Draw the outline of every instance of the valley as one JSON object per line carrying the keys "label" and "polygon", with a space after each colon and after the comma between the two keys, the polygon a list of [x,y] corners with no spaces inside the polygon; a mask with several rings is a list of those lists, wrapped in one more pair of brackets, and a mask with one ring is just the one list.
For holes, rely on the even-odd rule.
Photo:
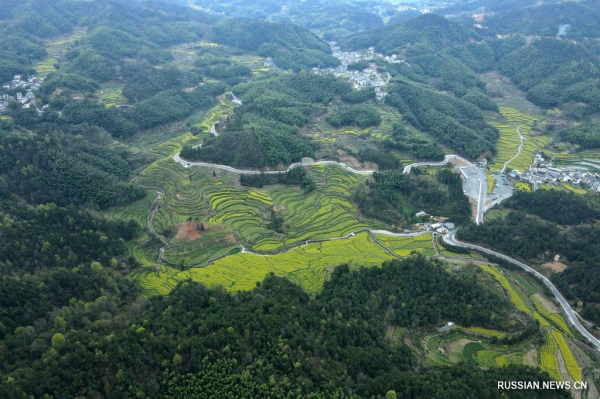
{"label": "valley", "polygon": [[[276,4],[262,1],[160,0],[155,2],[7,0],[0,13],[0,258],[0,398],[173,398],[178,397],[345,398],[594,398],[600,395],[600,258],[600,113],[599,8],[593,1],[565,2],[542,1],[422,2],[286,0]],[[562,382],[555,390],[503,390],[499,381]]]}

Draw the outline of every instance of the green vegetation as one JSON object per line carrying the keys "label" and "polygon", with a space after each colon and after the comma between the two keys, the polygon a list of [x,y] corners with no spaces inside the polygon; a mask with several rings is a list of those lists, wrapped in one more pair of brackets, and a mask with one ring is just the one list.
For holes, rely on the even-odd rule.
{"label": "green vegetation", "polygon": [[[571,227],[562,231],[554,223],[541,220],[519,212],[510,212],[501,217],[496,218],[478,226],[472,224],[458,231],[460,239],[471,242],[484,243],[499,251],[527,259],[540,259],[544,261],[550,261],[553,254],[559,253],[569,265],[565,271],[552,275],[552,279],[567,298],[572,298],[576,295],[583,300],[593,302],[599,302],[600,298],[596,295],[596,284],[592,276],[598,271],[592,265],[596,265],[598,239],[600,231],[595,224],[590,224]],[[552,210],[552,205],[561,206],[560,201],[548,206]],[[595,318],[594,313],[590,311],[590,316]],[[531,210],[536,212],[537,207]],[[556,215],[550,218],[557,219]],[[560,211],[556,210],[553,215]]]}
{"label": "green vegetation", "polygon": [[372,46],[378,51],[390,54],[397,53],[409,47],[411,54],[417,55],[421,52],[437,50],[454,45],[466,43],[474,35],[469,29],[452,22],[441,16],[434,14],[427,14],[398,25],[394,25],[354,35],[343,42],[353,48],[366,48]]}
{"label": "green vegetation", "polygon": [[559,132],[561,140],[580,145],[583,148],[600,148],[600,123],[584,123],[579,125],[564,129]]}
{"label": "green vegetation", "polygon": [[319,30],[324,33],[325,37],[344,36],[352,32],[376,28],[384,25],[381,17],[375,12],[366,9],[363,5],[347,2],[337,2],[333,3],[320,0],[308,3],[288,0],[278,2],[276,6],[267,2],[259,2],[251,3],[241,0],[235,0],[224,3],[217,0],[197,0],[196,4],[205,9],[210,9],[230,17],[264,19],[268,16],[271,20],[292,22],[307,29]]}
{"label": "green vegetation", "polygon": [[561,106],[570,103],[581,103],[582,105],[574,106],[570,112],[580,116],[598,111],[597,99],[600,94],[598,86],[598,78],[599,72],[594,55],[580,45],[556,39],[543,38],[535,41],[530,45],[524,46],[506,56],[499,64],[500,71],[507,76],[522,89],[526,91],[529,99],[533,102],[543,107]]}
{"label": "green vegetation", "polygon": [[[500,132],[497,147],[497,153],[489,168],[495,171],[499,171],[503,169],[505,162],[510,161],[506,167],[524,172],[528,170],[533,161],[534,155],[551,142],[551,138],[547,136],[540,135],[533,130],[536,119],[513,108],[500,107],[500,112],[503,118],[502,122],[494,121],[488,122]],[[523,146],[520,152],[518,151],[521,144],[518,131],[523,135]]]}
{"label": "green vegetation", "polygon": [[487,266],[481,265],[480,267],[485,271],[489,273],[495,277],[503,288],[508,292],[511,301],[517,309],[525,313],[529,313],[531,310],[531,306],[526,306],[524,302],[517,292],[502,273],[496,268],[492,266]]}
{"label": "green vegetation", "polygon": [[412,252],[417,252],[427,256],[432,256],[436,254],[431,242],[432,236],[430,232],[413,237],[400,237],[377,234],[375,235],[376,239],[399,256],[405,257],[409,256]]}
{"label": "green vegetation", "polygon": [[[406,176],[400,169],[415,159],[440,160],[449,153],[494,159],[493,171],[517,154],[517,126],[525,137],[523,151],[507,166],[523,171],[537,150],[560,166],[600,159],[595,143],[598,96],[598,36],[592,22],[596,9],[590,2],[530,7],[485,3],[487,30],[472,26],[473,4],[452,4],[447,18],[432,14],[417,16],[385,2],[257,1],[176,0],[167,2],[5,0],[0,10],[0,76],[2,87],[17,74],[46,78],[28,107],[11,101],[0,117],[0,353],[0,397],[206,397],[305,397],[309,398],[408,397],[500,397],[495,381],[549,379],[533,365],[562,380],[586,378],[594,364],[574,344],[577,337],[540,286],[518,271],[467,264],[479,255],[434,242],[432,233],[392,234],[375,230],[402,231],[428,219],[414,216],[420,210],[460,225],[460,239],[479,242],[536,264],[550,261],[557,252],[568,268],[550,276],[586,319],[600,321],[598,201],[593,195],[573,196],[584,188],[566,184],[553,192],[518,193],[478,226],[470,224],[471,206],[463,194],[460,176],[449,168],[416,168]],[[378,72],[388,75],[383,102],[374,89],[355,90],[343,77],[310,73],[313,67],[339,66],[327,42],[335,39],[343,49],[373,47],[403,62],[387,62],[375,55]],[[179,164],[172,159],[177,152],[184,158],[274,172],[306,157],[338,161],[379,172],[359,175],[335,165],[312,165],[277,174],[233,174],[221,169]],[[515,16],[507,37],[498,24],[509,10]],[[549,397],[547,392],[512,392],[516,398]],[[517,12],[541,17],[526,27]],[[363,70],[371,61],[353,63],[350,69]],[[566,391],[552,391],[552,398],[566,397]],[[439,327],[450,320],[458,323],[450,329]],[[561,10],[560,21],[546,10]],[[8,87],[6,92],[15,97],[20,89]],[[551,132],[556,140],[548,150]]]}
{"label": "green vegetation", "polygon": [[301,70],[317,66],[334,66],[339,64],[339,60],[330,55],[331,51],[326,43],[310,32],[297,26],[285,23],[235,18],[221,21],[215,24],[213,34],[215,42],[229,45],[250,51],[258,51],[258,54],[264,57],[272,57],[276,65],[284,69],[291,69],[297,72]]}
{"label": "green vegetation", "polygon": [[532,193],[518,191],[506,202],[505,206],[509,208],[518,210],[537,215],[546,220],[565,225],[575,225],[591,221],[600,218],[600,209],[598,206],[598,199],[592,195],[584,196],[565,191],[540,189]]}
{"label": "green vegetation", "polygon": [[390,90],[385,102],[397,108],[406,120],[419,129],[429,132],[440,141],[461,153],[474,158],[489,150],[493,150],[498,136],[497,130],[486,124],[480,110],[472,104],[441,94],[406,83],[399,83]]}
{"label": "green vegetation", "polygon": [[287,165],[299,161],[304,157],[314,157],[313,149],[305,139],[299,135],[298,127],[307,124],[309,114],[328,104],[336,94],[348,93],[352,91],[350,85],[331,76],[322,76],[305,73],[295,75],[285,75],[237,85],[234,89],[235,94],[241,97],[243,104],[227,122],[226,129],[220,129],[220,136],[208,140],[202,148],[186,149],[181,156],[189,160],[199,160],[241,167],[261,168],[267,166]]}
{"label": "green vegetation", "polygon": [[[73,204],[93,204],[103,208],[136,200],[144,196],[145,192],[141,187],[125,182],[131,170],[130,165],[118,152],[93,143],[81,137],[75,140],[63,133],[44,137],[19,133],[3,134],[0,140],[0,174],[8,177],[8,180],[0,180],[6,184],[6,192],[14,193],[23,197],[35,204],[53,202],[60,205]],[[98,134],[92,129],[88,129],[90,135]]]}
{"label": "green vegetation", "polygon": [[413,204],[417,204],[430,214],[443,214],[457,222],[463,222],[470,218],[470,205],[462,190],[462,183],[459,176],[450,170],[443,169],[433,176],[407,175],[399,170],[394,170],[379,172],[373,175],[373,181],[369,185],[359,186],[353,196],[353,201],[357,204],[363,215],[381,220],[391,224],[406,224],[417,211]]}
{"label": "green vegetation", "polygon": [[235,254],[215,261],[208,268],[192,268],[184,271],[180,271],[164,267],[157,273],[150,268],[131,275],[148,294],[168,294],[179,282],[189,279],[202,283],[210,287],[221,286],[231,291],[251,290],[270,273],[286,277],[300,286],[308,292],[315,293],[320,291],[334,267],[341,264],[350,264],[355,266],[368,267],[377,266],[392,257],[371,240],[365,232],[347,240],[328,241],[308,244],[277,255],[265,256],[248,253]]}
{"label": "green vegetation", "polygon": [[357,125],[361,128],[365,128],[369,126],[378,125],[381,121],[381,117],[375,108],[368,105],[356,105],[352,106],[345,106],[338,108],[330,115],[326,119],[332,126],[336,127]]}

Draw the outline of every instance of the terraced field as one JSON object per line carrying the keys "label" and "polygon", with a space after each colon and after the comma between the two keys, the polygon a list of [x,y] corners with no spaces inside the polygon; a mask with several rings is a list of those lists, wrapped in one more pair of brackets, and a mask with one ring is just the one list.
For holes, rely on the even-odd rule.
{"label": "terraced field", "polygon": [[526,313],[530,313],[532,310],[531,306],[528,301],[525,302],[519,292],[513,286],[499,269],[494,266],[490,266],[480,265],[479,267],[485,271],[493,276],[508,293],[511,301],[515,306],[518,309]]}
{"label": "terraced field", "polygon": [[557,326],[569,335],[573,337],[573,333],[570,330],[565,320],[561,314],[555,313],[551,313],[541,302],[535,295],[531,295],[530,298],[533,302],[537,311],[545,318],[549,321]]}
{"label": "terraced field", "polygon": [[35,66],[37,76],[44,77],[57,70],[55,65],[60,63],[60,59],[65,55],[70,45],[76,41],[85,37],[86,33],[84,29],[78,28],[74,30],[72,34],[46,41],[45,45],[47,53],[47,57],[43,60],[39,61]]}
{"label": "terraced field", "polygon": [[489,338],[494,337],[501,339],[506,338],[507,334],[503,332],[495,330],[492,330],[480,327],[470,327],[468,328],[462,328],[462,330],[466,332],[476,334],[485,337]]}
{"label": "terraced field", "polygon": [[427,233],[412,237],[400,237],[377,234],[375,235],[378,240],[388,248],[392,250],[396,255],[404,257],[408,256],[414,251],[422,254],[426,256],[432,256],[436,254],[432,244],[432,233]]}
{"label": "terraced field", "polygon": [[200,122],[193,125],[202,129],[203,133],[209,134],[211,129],[214,124],[225,119],[229,116],[233,114],[234,110],[234,105],[223,96],[222,95],[219,102],[216,106],[209,110]]}
{"label": "terraced field", "polygon": [[492,92],[501,93],[501,97],[495,99],[499,106],[510,107],[517,109],[521,112],[533,115],[540,115],[543,111],[538,107],[526,99],[526,94],[522,91],[508,79],[496,72],[491,72],[480,75],[482,79],[486,84],[488,89],[492,91]]}
{"label": "terraced field", "polygon": [[107,107],[111,107],[117,105],[125,104],[127,102],[125,98],[122,94],[122,90],[125,85],[113,84],[106,84],[101,87],[100,93],[101,101]]}
{"label": "terraced field", "polygon": [[559,381],[561,380],[559,371],[558,367],[556,346],[557,346],[555,341],[550,333],[546,332],[546,341],[544,345],[540,348],[540,366],[542,370],[547,372],[553,378]]}
{"label": "terraced field", "polygon": [[426,349],[427,358],[428,362],[433,365],[451,365],[457,363],[451,360],[440,351],[441,345],[442,337],[438,335],[429,335],[424,338],[427,350]]}
{"label": "terraced field", "polygon": [[495,127],[499,130],[500,134],[497,144],[497,154],[494,160],[490,165],[491,171],[500,171],[504,168],[504,163],[510,160],[517,155],[520,144],[520,139],[517,130],[518,126],[524,138],[523,145],[520,154],[508,164],[508,167],[523,172],[531,165],[535,153],[550,144],[551,138],[547,136],[535,135],[533,128],[536,118],[528,114],[523,113],[514,108],[506,107],[500,107],[500,113],[504,119],[501,120],[487,119],[488,123]]}
{"label": "terraced field", "polygon": [[57,70],[56,66],[59,62],[58,57],[49,57],[36,64],[35,68],[36,70],[36,74],[40,77],[46,77]]}
{"label": "terraced field", "polygon": [[578,364],[569,348],[567,343],[563,334],[558,331],[553,329],[552,332],[552,336],[556,342],[559,348],[562,355],[568,372],[571,377],[576,381],[581,381],[581,369]]}
{"label": "terraced field", "polygon": [[[552,158],[553,164],[561,166],[570,166],[577,165],[576,162],[586,161],[584,160],[600,161],[600,150],[596,149],[591,149],[587,150],[583,150],[576,152],[556,152],[548,151]],[[584,165],[578,165],[581,166],[586,166]]]}
{"label": "terraced field", "polygon": [[253,56],[246,55],[242,56],[232,56],[231,58],[233,62],[241,64],[246,66],[250,68],[254,75],[258,75],[266,73],[271,71],[271,69],[264,66],[264,58],[259,56]]}
{"label": "terraced field", "polygon": [[[519,285],[515,285],[495,267],[489,266],[479,266],[484,270],[493,275],[508,292],[511,300],[516,308],[532,315],[544,329],[546,337],[546,342],[540,349],[540,367],[557,380],[561,380],[557,356],[562,355],[569,374],[574,380],[581,381],[581,369],[569,348],[567,341],[573,335],[563,316],[558,313],[552,313],[537,296],[537,290],[534,285],[521,275],[512,272],[508,274],[518,281]],[[494,358],[498,366],[516,362],[518,358],[511,355],[511,357],[505,359],[501,357]],[[555,349],[558,345],[560,352]]]}
{"label": "terraced field", "polygon": [[[459,331],[455,331],[448,334],[440,335],[429,335],[424,337],[427,361],[433,365],[447,365],[465,361],[488,368],[505,366],[509,364],[522,364],[523,357],[523,353],[532,346],[528,343],[509,346],[494,344],[489,340],[490,336],[477,333],[478,337],[473,337],[473,333],[470,332],[464,333],[467,329],[458,326]],[[504,337],[506,334],[499,332],[491,336]],[[478,336],[482,336],[486,339],[481,340]]]}
{"label": "terraced field", "polygon": [[347,264],[364,267],[378,266],[383,262],[393,258],[370,239],[366,232],[347,239],[308,244],[277,255],[267,256],[248,253],[240,253],[217,260],[208,268],[194,268],[182,271],[167,267],[160,267],[159,271],[149,268],[133,273],[132,277],[138,280],[147,293],[166,295],[180,282],[189,279],[203,283],[209,286],[222,286],[231,291],[250,290],[267,275],[272,272],[281,276],[285,276],[301,285],[307,292],[314,293],[320,291],[326,278],[333,268],[341,264]]}
{"label": "terraced field", "polygon": [[561,183],[561,186],[565,188],[568,191],[574,192],[574,193],[582,195],[586,194],[586,191],[582,189],[575,187],[567,183]]}
{"label": "terraced field", "polygon": [[401,114],[390,107],[387,107],[381,104],[376,104],[375,107],[382,117],[381,123],[377,126],[373,126],[362,129],[355,127],[334,128],[325,121],[323,117],[313,126],[310,127],[306,133],[316,142],[323,144],[330,144],[336,142],[339,138],[350,135],[368,137],[378,140],[382,140],[390,134],[394,124],[401,119]]}

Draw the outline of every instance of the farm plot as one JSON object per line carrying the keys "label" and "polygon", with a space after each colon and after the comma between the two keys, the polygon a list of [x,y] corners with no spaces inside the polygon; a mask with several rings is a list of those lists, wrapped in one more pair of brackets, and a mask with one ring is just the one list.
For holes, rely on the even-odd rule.
{"label": "farm plot", "polygon": [[507,365],[514,364],[518,365],[522,364],[523,355],[520,353],[507,353],[509,354],[505,354],[495,357],[494,360],[495,365],[502,367],[509,366]]}
{"label": "farm plot", "polygon": [[335,142],[340,138],[346,136],[367,136],[378,140],[382,140],[389,135],[393,128],[393,124],[401,119],[401,115],[395,110],[380,104],[374,105],[381,116],[381,122],[378,126],[373,126],[362,129],[355,126],[348,126],[340,128],[334,128],[323,120],[317,121],[315,125],[308,129],[307,134],[311,136],[314,141],[323,144],[329,144]]}
{"label": "farm plot", "polygon": [[[527,114],[521,112],[513,108],[501,107],[500,112],[503,117],[502,121],[493,120],[488,118],[488,122],[499,130],[500,134],[497,144],[498,151],[493,163],[489,164],[492,171],[499,171],[503,169],[504,163],[510,160],[508,167],[523,172],[531,165],[535,153],[550,144],[551,138],[547,136],[534,135],[533,127],[537,119]],[[517,126],[524,138],[521,151],[519,154],[520,139],[517,130]]]}
{"label": "farm plot", "polygon": [[453,361],[446,356],[445,357],[445,352],[441,346],[441,342],[442,338],[438,335],[429,335],[424,338],[426,348],[427,358],[428,362],[433,365],[451,365],[457,362]]}
{"label": "farm plot", "polygon": [[284,276],[297,283],[312,294],[320,291],[330,272],[339,264],[349,264],[353,266],[369,267],[376,266],[392,258],[386,252],[369,238],[368,234],[364,233],[348,239],[308,244],[278,255],[267,256],[244,252],[222,258],[205,268],[194,268],[182,271],[162,266],[159,271],[149,268],[132,274],[131,277],[139,280],[142,287],[150,294],[168,294],[178,282],[190,279],[212,287],[221,286],[231,291],[250,290],[268,274],[272,272],[277,275]]}
{"label": "farm plot", "polygon": [[122,93],[123,85],[110,84],[106,84],[101,87],[100,95],[101,97],[101,102],[108,108],[118,105],[125,104],[126,100]]}
{"label": "farm plot", "polygon": [[350,200],[354,187],[367,178],[363,176],[352,174],[339,167],[328,165],[323,168],[311,168],[311,175],[317,184],[318,188],[307,196],[300,188],[286,187],[272,187],[264,190],[270,193],[273,202],[273,206],[277,209],[281,209],[281,214],[284,219],[285,233],[285,239],[284,244],[288,246],[311,239],[322,239],[343,236],[368,226],[359,221],[357,212]]}
{"label": "farm plot", "polygon": [[576,381],[581,381],[581,369],[578,364],[569,348],[565,338],[563,334],[558,331],[553,329],[552,331],[552,335],[558,346],[562,355],[568,372],[571,377]]}
{"label": "farm plot", "polygon": [[[447,336],[439,335],[429,335],[424,338],[428,362],[433,365],[446,365],[464,361],[484,367],[489,368],[506,366],[510,364],[515,364],[519,365],[523,363],[523,353],[530,348],[529,344],[519,344],[510,346],[493,344],[488,339],[480,340],[476,337],[475,340],[471,334],[464,334],[465,329],[460,327],[461,332],[455,332]],[[491,330],[479,329],[475,327],[473,330],[480,331],[491,331],[493,336],[505,336],[504,333]]]}
{"label": "farm plot", "polygon": [[250,68],[254,75],[265,73],[270,71],[270,68],[264,68],[264,58],[259,56],[243,55],[245,56],[232,56],[231,59],[233,62],[244,65]]}
{"label": "farm plot", "polygon": [[479,267],[488,273],[494,276],[500,284],[508,293],[511,301],[515,306],[518,309],[526,313],[531,313],[532,309],[529,301],[523,299],[517,290],[513,286],[504,275],[495,266],[490,266],[480,265]]}
{"label": "farm plot", "polygon": [[209,110],[201,123],[194,125],[202,129],[204,134],[209,134],[211,129],[213,125],[225,119],[229,116],[233,114],[234,110],[234,106],[225,96],[221,96],[219,102],[216,106]]}
{"label": "farm plot", "polygon": [[57,70],[56,66],[64,56],[72,43],[85,37],[86,33],[85,29],[77,28],[69,35],[46,41],[45,45],[47,53],[47,58],[38,62],[35,66],[37,75],[41,77],[46,77]]}
{"label": "farm plot", "polygon": [[460,328],[465,332],[470,333],[482,336],[488,338],[495,337],[499,339],[503,339],[508,335],[505,333],[500,331],[488,329],[480,327],[470,327],[468,328]]}
{"label": "farm plot", "polygon": [[35,68],[36,70],[36,74],[41,77],[46,77],[57,70],[56,66],[59,62],[59,59],[56,57],[49,57],[36,64]]}
{"label": "farm plot", "polygon": [[[589,160],[598,162],[600,159],[600,150],[596,149],[588,149],[575,152],[556,152],[548,151],[549,154],[551,154],[552,160],[555,165],[566,166],[574,166],[587,167],[593,170],[599,168],[595,168],[589,165],[577,165],[577,161],[578,162]],[[600,165],[597,166],[600,168]]]}
{"label": "farm plot", "polygon": [[524,113],[527,113],[533,115],[540,115],[543,111],[538,107],[526,99],[526,94],[522,91],[507,78],[495,71],[491,72],[485,73],[480,76],[485,83],[487,87],[491,92],[500,93],[501,97],[494,100],[501,106],[512,107]]}
{"label": "farm plot", "polygon": [[431,233],[427,233],[412,237],[399,237],[384,235],[376,235],[377,240],[395,253],[396,255],[405,257],[411,254],[413,251],[418,252],[426,256],[432,256],[436,254],[432,244],[432,237]]}
{"label": "farm plot", "polygon": [[540,366],[542,370],[548,372],[549,375],[556,380],[559,381],[561,380],[559,371],[558,366],[557,358],[556,343],[553,337],[549,332],[545,332],[546,337],[546,341],[544,345],[540,348]]}
{"label": "farm plot", "polygon": [[533,302],[538,312],[545,318],[550,321],[572,337],[573,335],[568,326],[565,320],[562,315],[555,313],[551,313],[542,303],[535,295],[531,295],[530,298]]}

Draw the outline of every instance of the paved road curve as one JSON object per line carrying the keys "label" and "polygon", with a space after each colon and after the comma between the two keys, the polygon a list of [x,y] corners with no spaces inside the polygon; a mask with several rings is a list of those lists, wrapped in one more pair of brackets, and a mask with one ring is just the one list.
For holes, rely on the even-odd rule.
{"label": "paved road curve", "polygon": [[518,266],[529,273],[535,276],[544,283],[553,294],[559,303],[570,322],[576,329],[592,343],[596,350],[600,351],[600,341],[589,332],[579,321],[575,312],[570,306],[567,301],[553,284],[550,280],[534,269],[527,265],[521,262],[511,258],[505,255],[486,248],[471,244],[464,243],[457,241],[455,237],[456,231],[453,231],[443,236],[443,240],[449,244],[465,248],[474,249],[500,258]]}
{"label": "paved road curve", "polygon": [[409,173],[413,167],[430,166],[442,166],[447,164],[451,159],[461,161],[471,168],[475,166],[469,161],[459,156],[450,154],[445,156],[444,161],[438,162],[419,162],[408,165],[404,168],[404,173]]}

